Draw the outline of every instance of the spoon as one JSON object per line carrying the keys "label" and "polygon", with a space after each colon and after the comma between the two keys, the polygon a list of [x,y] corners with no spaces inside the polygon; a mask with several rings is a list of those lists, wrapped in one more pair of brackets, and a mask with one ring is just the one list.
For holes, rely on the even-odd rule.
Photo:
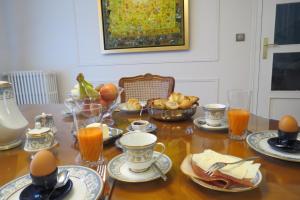
{"label": "spoon", "polygon": [[57,182],[53,189],[52,190],[49,194],[47,198],[47,200],[49,200],[53,192],[58,188],[62,187],[68,182],[69,178],[69,172],[68,170],[64,170],[60,172],[57,177]]}

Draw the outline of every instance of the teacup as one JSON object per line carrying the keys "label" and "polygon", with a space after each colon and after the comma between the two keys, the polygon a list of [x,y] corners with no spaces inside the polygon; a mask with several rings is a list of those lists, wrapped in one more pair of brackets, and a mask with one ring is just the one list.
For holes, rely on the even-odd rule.
{"label": "teacup", "polygon": [[[129,132],[121,137],[119,141],[125,153],[126,157],[126,161],[130,170],[134,172],[143,172],[147,170],[152,164],[154,162],[158,160],[163,154],[165,150],[165,145],[162,143],[157,143],[157,138],[155,135],[148,133],[138,131],[131,131],[133,132]],[[153,157],[154,147],[156,146],[161,146],[162,148],[161,152],[159,156],[155,158]]]}
{"label": "teacup", "polygon": [[147,129],[150,125],[150,123],[148,121],[144,120],[135,120],[137,121],[133,121],[131,124],[132,129],[135,130],[142,131],[146,131]]}
{"label": "teacup", "polygon": [[226,106],[227,105],[219,104],[208,104],[204,106],[205,116],[205,120],[207,125],[215,127],[219,126],[223,123],[225,114]]}

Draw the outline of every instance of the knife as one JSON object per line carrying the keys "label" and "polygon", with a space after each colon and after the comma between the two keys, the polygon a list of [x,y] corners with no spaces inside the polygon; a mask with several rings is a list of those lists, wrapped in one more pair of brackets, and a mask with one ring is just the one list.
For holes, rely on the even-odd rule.
{"label": "knife", "polygon": [[165,181],[167,181],[167,177],[161,170],[154,161],[152,164],[152,167],[159,173],[161,178]]}
{"label": "knife", "polygon": [[114,187],[115,179],[113,179],[113,178],[109,176],[107,179],[107,182],[106,182],[108,185],[108,190],[104,195],[102,199],[103,200],[108,200],[110,199],[113,188]]}

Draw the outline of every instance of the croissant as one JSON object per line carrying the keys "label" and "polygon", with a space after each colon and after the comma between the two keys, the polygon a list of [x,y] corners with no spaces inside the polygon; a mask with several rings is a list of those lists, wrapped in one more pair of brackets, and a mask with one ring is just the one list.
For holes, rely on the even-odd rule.
{"label": "croissant", "polygon": [[183,94],[174,92],[169,96],[169,101],[179,103],[177,104],[181,104],[181,103],[184,99],[185,96]]}
{"label": "croissant", "polygon": [[157,99],[153,101],[153,107],[159,109],[166,109],[166,102],[169,100],[165,99]]}
{"label": "croissant", "polygon": [[142,109],[142,106],[140,104],[138,99],[130,98],[132,99],[128,99],[127,103],[126,101],[126,106],[128,110],[138,110]]}

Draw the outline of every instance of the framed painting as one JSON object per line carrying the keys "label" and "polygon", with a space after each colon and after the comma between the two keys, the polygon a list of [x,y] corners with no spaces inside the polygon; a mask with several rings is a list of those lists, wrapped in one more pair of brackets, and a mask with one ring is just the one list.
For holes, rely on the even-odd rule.
{"label": "framed painting", "polygon": [[189,50],[189,0],[98,0],[98,10],[101,47],[102,53],[142,52],[152,51]]}

